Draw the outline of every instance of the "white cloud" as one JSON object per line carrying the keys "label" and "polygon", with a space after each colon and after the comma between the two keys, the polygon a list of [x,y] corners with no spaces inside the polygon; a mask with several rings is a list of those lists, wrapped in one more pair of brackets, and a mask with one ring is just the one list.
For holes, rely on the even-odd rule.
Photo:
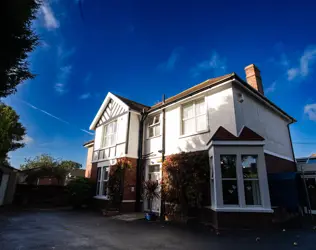
{"label": "white cloud", "polygon": [[177,48],[175,49],[174,49],[168,59],[164,62],[158,65],[158,69],[168,71],[170,71],[174,69],[175,65],[178,61],[180,56],[181,48]]}
{"label": "white cloud", "polygon": [[66,63],[67,59],[75,53],[75,48],[66,49],[61,45],[60,44],[57,48],[57,56],[58,58],[57,63],[59,66],[58,72],[56,78],[57,76],[56,82],[54,87],[57,93],[61,95],[66,93],[67,91],[68,93],[67,85],[69,78],[70,75],[72,71],[72,67],[71,65]]}
{"label": "white cloud", "polygon": [[309,104],[304,107],[304,114],[306,114],[310,120],[315,121],[316,123],[316,103],[312,104]]}
{"label": "white cloud", "polygon": [[57,48],[57,55],[59,60],[61,60],[61,61],[66,59],[73,55],[75,53],[76,49],[73,47],[69,49],[65,49],[62,45],[59,45]]}
{"label": "white cloud", "polygon": [[60,24],[58,20],[57,20],[51,7],[47,1],[45,2],[43,2],[41,6],[41,14],[43,15],[44,23],[45,27],[49,30],[51,30],[59,28]]}
{"label": "white cloud", "polygon": [[298,80],[302,80],[308,76],[311,72],[312,67],[316,61],[316,46],[310,46],[305,49],[303,53],[299,59],[299,64],[295,67],[289,68],[287,71],[287,78],[289,81]]}
{"label": "white cloud", "polygon": [[50,47],[50,45],[45,41],[41,41],[40,44],[40,46],[44,49],[48,50]]}
{"label": "white cloud", "polygon": [[71,65],[67,65],[59,68],[59,71],[57,77],[57,83],[55,85],[55,89],[59,94],[63,94],[67,92],[66,85],[72,70],[72,66]]}
{"label": "white cloud", "polygon": [[199,76],[202,72],[211,71],[211,70],[214,71],[215,74],[221,74],[225,72],[227,67],[226,64],[226,60],[225,58],[221,58],[216,51],[214,51],[211,56],[210,59],[206,60],[203,61],[199,63],[194,67],[191,69],[191,73],[193,77],[195,77]]}
{"label": "white cloud", "polygon": [[29,144],[33,143],[34,139],[31,137],[27,135],[26,134],[21,142],[27,145],[28,144]]}
{"label": "white cloud", "polygon": [[81,95],[80,94],[79,99],[83,100],[87,99],[91,97],[91,94],[89,93],[85,93]]}
{"label": "white cloud", "polygon": [[269,87],[264,90],[264,91],[266,94],[274,92],[276,88],[276,81],[274,81]]}

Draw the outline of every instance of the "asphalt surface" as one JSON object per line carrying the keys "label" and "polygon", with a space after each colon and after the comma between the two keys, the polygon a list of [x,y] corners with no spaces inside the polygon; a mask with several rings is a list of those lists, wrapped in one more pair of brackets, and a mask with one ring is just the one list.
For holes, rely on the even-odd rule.
{"label": "asphalt surface", "polygon": [[122,221],[104,217],[99,214],[88,212],[60,211],[36,211],[14,212],[0,212],[0,250],[9,250],[13,249],[20,250],[30,249],[34,250],[41,249],[60,249],[64,250],[71,249],[102,249],[106,250],[110,249],[117,250],[135,249],[139,250],[144,249],[207,249],[215,250],[220,249],[224,250],[267,249],[307,249],[316,250],[316,230],[309,229],[301,230],[275,230],[259,232],[247,231],[225,231],[218,235],[213,232],[203,229],[186,226],[180,226],[168,225],[156,222],[136,221],[130,222]]}

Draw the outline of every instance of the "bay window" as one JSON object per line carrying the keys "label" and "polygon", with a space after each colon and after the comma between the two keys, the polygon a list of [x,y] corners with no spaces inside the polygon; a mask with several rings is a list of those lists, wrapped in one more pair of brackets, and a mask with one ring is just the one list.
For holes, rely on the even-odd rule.
{"label": "bay window", "polygon": [[109,166],[106,166],[102,167],[98,167],[97,170],[97,182],[96,195],[99,196],[106,196],[108,192],[107,191],[108,187],[109,173]]}
{"label": "bay window", "polygon": [[116,137],[117,127],[117,123],[118,122],[114,121],[108,124],[104,125],[103,130],[102,144],[102,148],[107,147],[108,147],[112,146],[116,144]]}
{"label": "bay window", "polygon": [[223,206],[237,206],[242,207],[257,206],[261,206],[261,201],[259,179],[257,165],[258,155],[244,155],[240,154],[232,155],[221,154],[220,159],[221,181]]}
{"label": "bay window", "polygon": [[159,136],[160,136],[160,116],[158,113],[158,115],[150,117],[148,123],[148,138]]}
{"label": "bay window", "polygon": [[188,103],[183,105],[182,108],[182,135],[191,134],[203,131],[207,129],[207,121],[206,110],[205,99],[203,98],[204,99],[199,99]]}

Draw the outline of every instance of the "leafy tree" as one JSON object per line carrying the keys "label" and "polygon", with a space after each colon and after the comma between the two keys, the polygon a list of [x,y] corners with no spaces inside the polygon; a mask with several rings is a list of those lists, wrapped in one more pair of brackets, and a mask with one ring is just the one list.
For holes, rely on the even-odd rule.
{"label": "leafy tree", "polygon": [[25,164],[22,164],[20,167],[21,170],[31,169],[35,168],[48,167],[53,168],[51,167],[56,167],[58,164],[56,160],[51,156],[47,154],[42,154],[42,155],[34,157],[35,158],[29,158],[25,159]]}
{"label": "leafy tree", "polygon": [[52,177],[57,179],[59,183],[62,183],[65,179],[67,175],[71,171],[75,169],[79,169],[83,166],[78,163],[73,161],[67,160],[56,159],[51,156],[47,154],[43,154],[32,158],[25,159],[25,164],[22,164],[20,167],[21,170],[28,170],[35,169],[32,171],[27,171],[27,176],[26,181],[31,184],[35,182],[38,178],[45,177]]}
{"label": "leafy tree", "polygon": [[9,151],[13,151],[24,146],[24,143],[21,142],[25,134],[25,129],[19,121],[19,117],[14,110],[10,107],[0,102],[0,164],[1,164],[7,161],[7,155]]}
{"label": "leafy tree", "polygon": [[5,0],[1,4],[1,15],[3,20],[1,30],[2,33],[1,38],[1,43],[0,78],[0,98],[5,97],[16,92],[16,86],[25,80],[33,78],[35,76],[30,72],[27,60],[28,55],[38,44],[38,37],[31,28],[32,22],[36,17],[36,13],[39,7],[39,0]]}

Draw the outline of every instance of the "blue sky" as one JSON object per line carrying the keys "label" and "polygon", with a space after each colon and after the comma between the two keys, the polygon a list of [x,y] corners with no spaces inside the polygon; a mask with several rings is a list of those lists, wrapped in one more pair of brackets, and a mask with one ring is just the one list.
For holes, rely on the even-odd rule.
{"label": "blue sky", "polygon": [[316,103],[315,86],[316,66],[315,4],[296,1],[278,4],[277,1],[216,1],[187,1],[173,0],[169,1],[71,0],[44,1],[34,25],[41,39],[41,45],[31,54],[29,59],[32,71],[37,74],[36,78],[20,85],[17,94],[11,96],[4,101],[16,109],[27,129],[26,147],[10,154],[12,165],[17,168],[26,157],[32,157],[41,153],[48,153],[56,157],[73,160],[85,164],[86,151],[81,144],[93,138],[87,130],[106,94],[110,91],[148,105],[153,105],[161,99],[162,95],[171,96],[206,79],[234,71],[244,79],[244,67],[252,63],[256,64],[261,70],[266,96],[299,121],[291,127],[296,156],[304,156],[316,151]]}

